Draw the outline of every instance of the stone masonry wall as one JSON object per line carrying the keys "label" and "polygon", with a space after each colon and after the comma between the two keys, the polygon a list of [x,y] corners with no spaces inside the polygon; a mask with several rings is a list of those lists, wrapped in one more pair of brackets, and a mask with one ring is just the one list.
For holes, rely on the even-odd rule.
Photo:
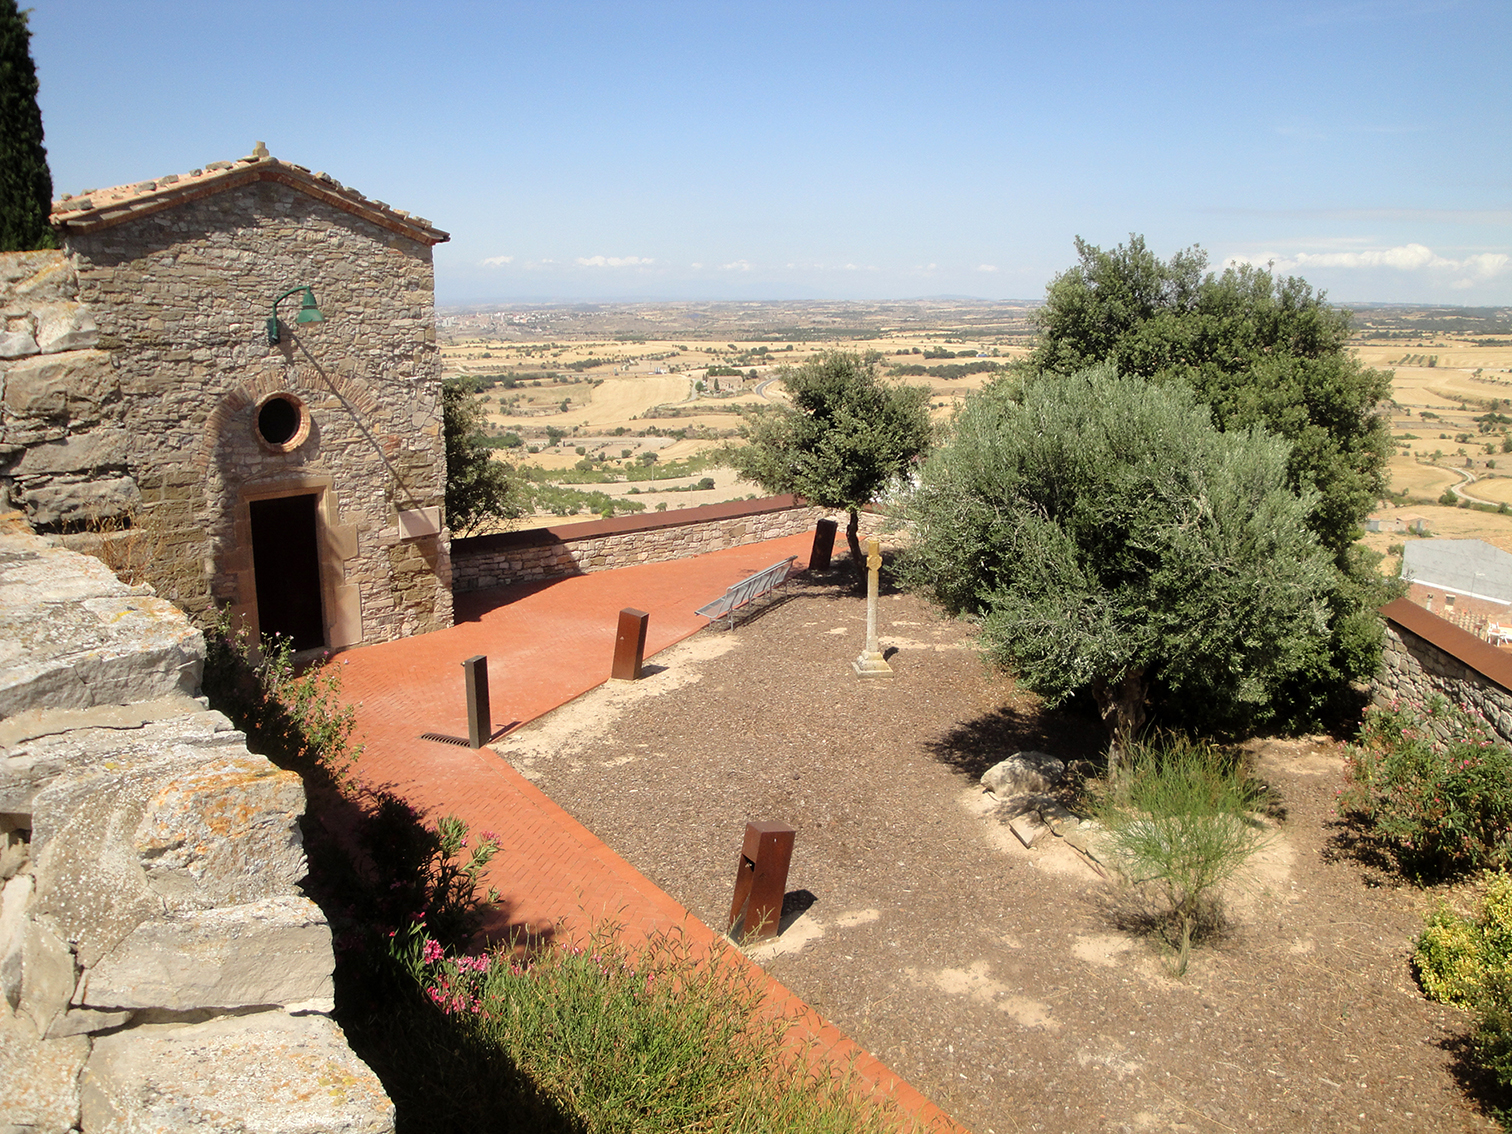
{"label": "stone masonry wall", "polygon": [[1388,621],[1386,625],[1381,672],[1372,686],[1372,701],[1383,706],[1395,700],[1422,703],[1439,694],[1459,706],[1479,712],[1502,739],[1512,743],[1512,693],[1462,661],[1413,632]]}
{"label": "stone masonry wall", "polygon": [[0,253],[0,507],[24,507],[40,528],[123,515],[140,504],[140,495],[128,469],[120,384],[107,352],[97,350],[99,334],[88,306],[78,302],[78,276],[61,251]]}
{"label": "stone masonry wall", "polygon": [[[63,532],[131,517],[147,535],[160,591],[198,617],[224,605],[255,626],[256,610],[248,501],[303,492],[316,495],[327,645],[385,640],[447,626],[451,623],[449,541],[444,529],[403,537],[397,516],[442,507],[445,476],[431,248],[278,182],[261,180],[90,232],[66,234],[66,252],[0,255],[0,370],[3,434],[0,438],[0,483],[39,531]],[[286,453],[273,450],[255,432],[258,401],[285,392],[303,404],[309,423],[308,438]],[[282,304],[283,342],[269,346],[264,326],[276,296],[299,284],[313,287],[325,322],[295,325],[299,295]]]}
{"label": "stone masonry wall", "polygon": [[[836,556],[843,556],[847,514],[817,507],[786,505],[774,508],[771,500],[755,500],[744,514],[703,520],[696,517],[710,509],[697,508],[640,517],[641,526],[630,527],[627,521],[614,522],[625,530],[597,532],[573,539],[573,525],[543,530],[534,543],[520,537],[508,542],[489,536],[455,540],[452,547],[453,587],[459,593],[687,557],[813,530],[819,519],[829,518],[837,521]],[[864,511],[859,522],[863,537],[881,529],[885,517]],[[521,532],[509,536],[528,537],[537,534]],[[582,525],[589,530],[600,525]]]}
{"label": "stone masonry wall", "polygon": [[392,1131],[395,1112],[376,1077],[350,1050],[331,1017],[334,960],[325,916],[297,887],[307,869],[297,821],[305,806],[300,779],[248,751],[243,734],[197,698],[205,640],[175,608],[143,587],[123,586],[100,562],[11,530],[0,537],[0,1131],[30,1134],[239,1131],[248,1134]]}

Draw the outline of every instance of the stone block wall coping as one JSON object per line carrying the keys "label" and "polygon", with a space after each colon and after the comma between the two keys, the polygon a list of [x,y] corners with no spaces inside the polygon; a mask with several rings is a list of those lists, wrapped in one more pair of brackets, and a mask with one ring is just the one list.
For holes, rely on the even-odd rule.
{"label": "stone block wall coping", "polygon": [[423,219],[368,198],[322,172],[312,173],[304,167],[274,159],[264,152],[233,162],[215,162],[191,173],[98,190],[54,202],[51,223],[62,232],[93,232],[135,217],[140,217],[257,181],[276,181],[417,242],[433,245],[449,240],[449,235]]}
{"label": "stone block wall coping", "polygon": [[1505,652],[1406,599],[1397,599],[1380,607],[1380,613],[1389,622],[1416,635],[1466,665],[1505,690],[1512,691],[1512,655]]}
{"label": "stone block wall coping", "polygon": [[452,541],[453,559],[516,548],[543,546],[629,533],[650,532],[685,526],[785,511],[809,506],[803,498],[789,494],[750,500],[735,501],[575,524],[552,526],[479,536],[458,538]]}

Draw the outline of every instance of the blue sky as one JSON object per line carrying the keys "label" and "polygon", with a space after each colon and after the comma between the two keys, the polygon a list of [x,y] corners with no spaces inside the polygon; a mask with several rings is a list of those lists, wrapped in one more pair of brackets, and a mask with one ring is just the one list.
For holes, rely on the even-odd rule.
{"label": "blue sky", "polygon": [[56,193],[136,181],[250,153],[254,143],[431,220],[453,235],[436,253],[438,301],[645,299],[877,299],[948,295],[1031,300],[1074,259],[1073,237],[1112,246],[1138,231],[1160,255],[1200,243],[1216,267],[1236,256],[1302,275],[1337,300],[1512,305],[1512,3],[1498,2],[1332,2],[766,3],[412,3],[29,0],[44,126]]}

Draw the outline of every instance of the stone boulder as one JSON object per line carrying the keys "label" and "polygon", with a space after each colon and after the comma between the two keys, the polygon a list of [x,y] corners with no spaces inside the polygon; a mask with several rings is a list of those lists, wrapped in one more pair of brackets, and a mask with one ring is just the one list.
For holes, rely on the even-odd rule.
{"label": "stone boulder", "polygon": [[32,708],[71,709],[197,694],[204,656],[204,638],[173,605],[152,595],[149,588],[133,588],[119,582],[102,563],[47,544],[36,537],[11,537],[0,548],[0,719]]}
{"label": "stone boulder", "polygon": [[78,952],[80,963],[89,968],[143,922],[162,913],[241,904],[292,892],[308,871],[297,822],[304,809],[303,789],[299,777],[238,746],[157,745],[117,739],[94,750],[97,766],[57,778],[37,793],[34,803],[32,852],[35,857],[37,911],[54,917]]}
{"label": "stone boulder", "polygon": [[981,785],[1001,798],[1028,793],[1037,793],[1049,791],[1062,780],[1065,770],[1064,762],[1054,757],[1036,750],[1016,753],[987,770],[980,779]]}
{"label": "stone boulder", "polygon": [[79,1130],[79,1077],[91,1050],[88,1039],[81,1036],[42,1042],[29,1022],[0,1005],[0,1130],[29,1134],[68,1134]]}
{"label": "stone boulder", "polygon": [[394,1110],[375,1074],[348,1049],[341,1028],[326,1017],[265,1012],[247,1016],[224,1017],[189,1026],[148,1025],[97,1039],[81,1080],[82,1125],[91,1134],[126,1134],[137,1131],[193,1131],[197,1134],[386,1134],[394,1129]]}
{"label": "stone boulder", "polygon": [[42,355],[94,348],[98,344],[99,334],[92,314],[85,305],[72,301],[65,300],[35,304],[33,308],[36,324],[35,337]]}
{"label": "stone boulder", "polygon": [[318,906],[303,896],[286,895],[248,904],[193,912],[175,917],[145,921],[84,975],[73,998],[74,1005],[104,1010],[158,1008],[170,1011],[301,1005],[330,1009],[333,995],[331,932]]}
{"label": "stone boulder", "polygon": [[106,351],[81,350],[58,354],[41,354],[25,358],[12,364],[4,377],[2,401],[6,410],[15,418],[37,418],[66,420],[76,428],[101,420],[105,404],[119,397],[119,380]]}

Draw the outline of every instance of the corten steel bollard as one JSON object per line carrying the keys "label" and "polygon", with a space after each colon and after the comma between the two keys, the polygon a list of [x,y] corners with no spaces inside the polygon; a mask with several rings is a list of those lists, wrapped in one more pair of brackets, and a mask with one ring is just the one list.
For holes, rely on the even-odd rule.
{"label": "corten steel bollard", "polygon": [[832,553],[837,531],[837,522],[829,519],[822,519],[817,522],[809,562],[809,571],[828,571],[831,566]]}
{"label": "corten steel bollard", "polygon": [[644,654],[649,614],[632,608],[626,608],[620,611],[617,636],[611,675],[612,680],[634,681],[640,679]]}
{"label": "corten steel bollard", "polygon": [[477,749],[487,743],[492,735],[486,656],[476,655],[461,662],[465,672],[469,740],[470,748]]}
{"label": "corten steel bollard", "polygon": [[775,936],[779,932],[782,906],[795,838],[795,828],[779,822],[748,822],[736,876],[734,894],[727,933],[735,940],[761,940]]}

